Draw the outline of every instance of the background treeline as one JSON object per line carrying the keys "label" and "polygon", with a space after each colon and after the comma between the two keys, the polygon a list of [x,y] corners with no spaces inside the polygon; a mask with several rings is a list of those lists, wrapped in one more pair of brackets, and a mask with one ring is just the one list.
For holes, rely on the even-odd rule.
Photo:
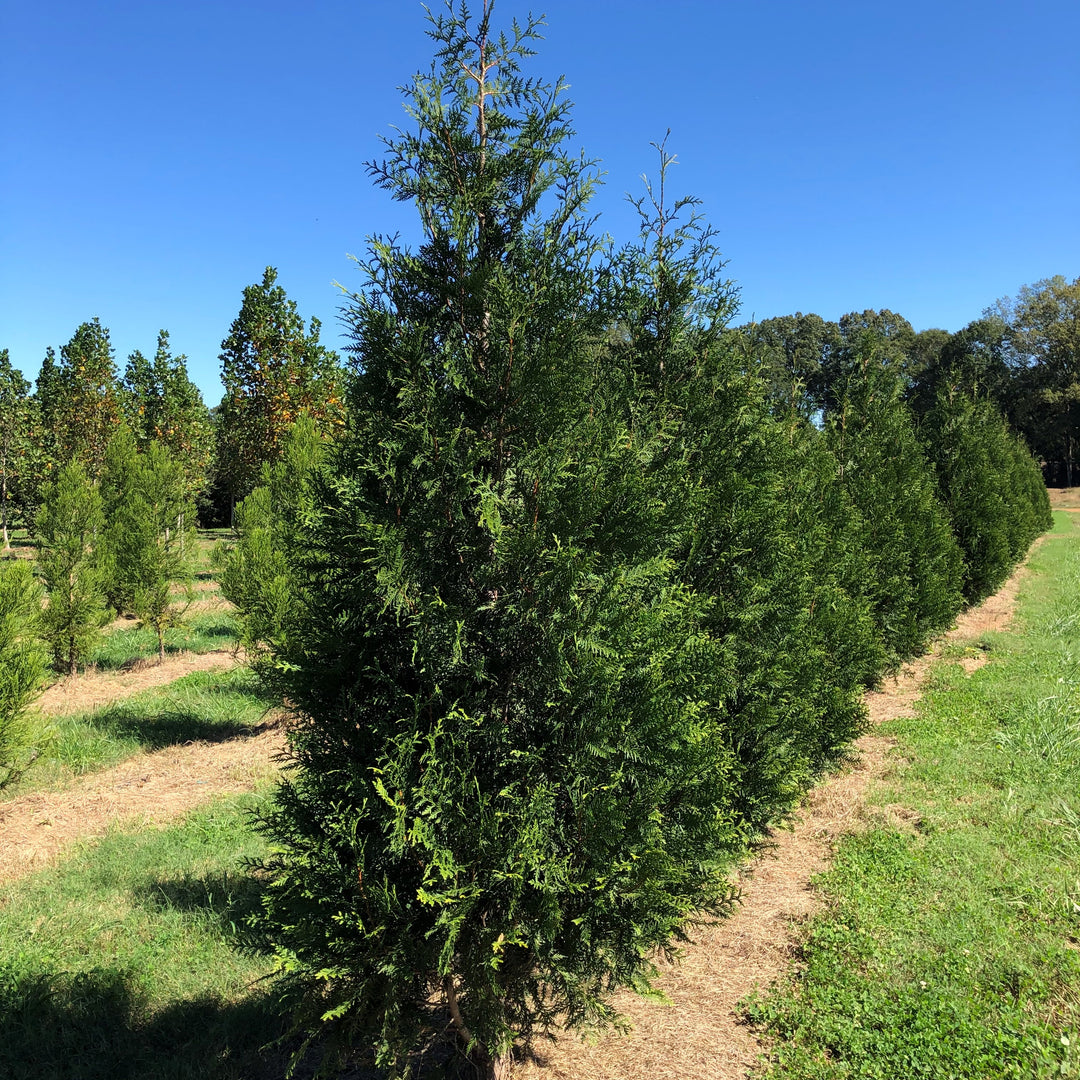
{"label": "background treeline", "polygon": [[[225,393],[219,405],[208,409],[187,371],[187,357],[171,353],[168,332],[161,330],[152,359],[135,350],[119,373],[106,328],[96,319],[80,325],[58,356],[50,347],[33,386],[0,349],[0,539],[6,550],[12,529],[30,526],[45,484],[63,464],[78,460],[93,479],[100,476],[107,442],[121,420],[131,428],[141,452],[154,440],[173,452],[184,471],[186,486],[204,526],[230,525],[235,505],[255,487],[263,464],[280,460],[283,435],[303,412],[310,414],[322,431],[340,429],[348,370],[335,353],[319,343],[320,321],[305,323],[276,280],[276,271],[268,267],[262,282],[244,289],[241,311],[222,344],[221,367]],[[888,310],[852,312],[833,322],[802,312],[731,328],[728,345],[762,381],[774,409],[790,409],[819,427],[854,356],[872,341],[877,361],[895,372],[901,398],[921,428],[944,390],[999,412],[1035,455],[1050,486],[1074,486],[1080,461],[1080,281],[1057,276],[1023,287],[1016,298],[999,299],[983,316],[954,334],[937,328],[916,332],[905,318]]]}

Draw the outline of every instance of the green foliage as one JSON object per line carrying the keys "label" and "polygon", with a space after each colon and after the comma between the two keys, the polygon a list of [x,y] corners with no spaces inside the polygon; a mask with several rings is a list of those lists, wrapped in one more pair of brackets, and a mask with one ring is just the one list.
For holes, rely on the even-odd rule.
{"label": "green foliage", "polygon": [[836,389],[836,406],[826,414],[826,437],[838,463],[839,477],[861,519],[861,542],[869,563],[864,588],[886,651],[893,663],[921,652],[932,635],[946,628],[960,609],[963,566],[961,552],[940,499],[934,471],[915,433],[913,418],[901,399],[902,383],[895,369],[878,361],[875,337],[864,338],[863,362]]}
{"label": "green foliage", "polygon": [[985,401],[977,403],[961,393],[941,389],[934,409],[926,416],[921,429],[938,474],[942,495],[964,557],[964,596],[972,604],[993,593],[1002,584],[1036,537],[1051,525],[1050,505],[1041,473],[1026,447],[1010,432],[995,406]]}
{"label": "green foliage", "polygon": [[48,594],[47,604],[42,617],[43,635],[52,648],[54,668],[62,674],[74,675],[91,648],[106,617],[99,541],[104,524],[100,496],[80,463],[73,462],[63,468],[47,487],[35,523],[35,534],[39,549],[39,566]]}
{"label": "green foliage", "polygon": [[1008,357],[1014,371],[1016,387],[1010,409],[1011,419],[1037,455],[1048,461],[1064,464],[1064,479],[1068,486],[1074,485],[1080,445],[1080,277],[1071,282],[1059,275],[1022,288],[1015,300],[1001,299],[988,314],[1003,316],[1007,325]]}
{"label": "green foliage", "polygon": [[225,393],[216,418],[216,485],[221,496],[234,503],[247,495],[258,481],[263,463],[277,461],[285,435],[303,411],[324,431],[336,430],[341,421],[343,375],[336,354],[319,343],[320,322],[314,317],[307,328],[294,303],[277,282],[277,270],[267,266],[262,283],[244,288],[242,308],[222,345],[221,362]]}
{"label": "green foliage", "polygon": [[161,329],[153,361],[147,360],[138,350],[129,356],[123,380],[123,400],[124,412],[139,449],[145,452],[154,441],[167,449],[184,470],[186,496],[194,500],[204,493],[208,484],[214,438],[209,412],[198,389],[188,378],[185,355],[175,356],[170,353],[168,332]]}
{"label": "green foliage", "polygon": [[26,717],[27,706],[41,689],[43,670],[43,656],[37,636],[40,613],[41,589],[34,580],[29,566],[22,562],[0,563],[0,790],[18,778],[38,755],[39,733]]}
{"label": "green foliage", "polygon": [[[891,722],[886,730],[905,766],[890,773],[890,783],[873,799],[885,822],[842,841],[836,863],[820,881],[828,909],[808,927],[800,952],[804,963],[779,988],[749,1003],[749,1018],[767,1030],[772,1076],[793,1080],[835,1078],[1042,1078],[1080,1076],[1080,958],[1075,947],[1080,905],[1076,868],[1080,844],[1080,720],[1075,691],[1080,624],[1075,615],[1080,582],[1080,528],[1063,514],[1056,534],[1033,555],[1022,599],[1019,631],[980,641],[991,661],[969,677],[955,660],[938,663],[915,716]],[[907,808],[914,831],[899,831],[884,813],[899,805]]]}
{"label": "green foliage", "polygon": [[190,583],[195,547],[194,507],[187,494],[188,483],[182,468],[165,447],[152,441],[142,455],[135,452],[134,438],[123,428],[107,451],[101,490],[107,519],[102,544],[110,582],[109,591],[119,610],[131,612],[157,635],[160,661],[165,657],[164,631],[180,621],[184,608],[173,602],[175,586]]}
{"label": "green foliage", "polygon": [[98,479],[103,468],[105,451],[120,420],[119,389],[108,330],[96,318],[79,326],[71,339],[61,350],[61,362],[57,367],[49,356],[38,380],[38,392],[42,402],[42,416],[47,428],[46,439],[54,470],[73,461],[80,463],[91,479]]}
{"label": "green foliage", "polygon": [[724,328],[735,301],[710,231],[698,219],[693,199],[667,200],[664,186],[674,159],[660,146],[660,180],[637,205],[642,223],[642,242],[622,254],[620,335],[607,348],[605,369],[622,374],[620,399],[629,425],[655,444],[644,467],[647,481],[663,498],[665,540],[682,581],[697,594],[713,598],[700,624],[715,645],[710,666],[697,675],[734,763],[733,808],[747,833],[764,827],[792,806],[816,772],[839,753],[862,724],[861,691],[883,662],[868,609],[862,599],[857,538],[852,536],[853,513],[818,434],[796,416],[775,420],[756,366],[748,373]]}
{"label": "green foliage", "polygon": [[30,385],[10,362],[8,350],[4,349],[0,351],[0,527],[1,551],[10,547],[10,529],[13,509],[25,504],[30,482],[30,463],[32,459],[33,403],[28,394]]}
{"label": "green foliage", "polygon": [[569,107],[562,92],[518,73],[536,29],[532,22],[496,37],[483,16],[435,19],[436,66],[409,88],[415,131],[402,136],[372,172],[396,197],[416,201],[426,233],[417,253],[375,241],[365,289],[349,305],[356,365],[348,429],[310,480],[308,500],[283,533],[299,602],[290,605],[271,671],[298,713],[289,733],[293,768],[262,823],[279,853],[261,867],[267,886],[256,934],[274,954],[282,985],[306,1031],[324,1026],[374,1048],[380,1064],[400,1072],[421,1037],[432,989],[440,990],[462,1044],[485,1076],[515,1041],[525,1042],[557,1021],[577,1025],[610,1021],[613,987],[648,988],[654,948],[669,948],[693,913],[726,910],[731,892],[725,871],[747,840],[733,805],[737,762],[715,710],[721,643],[702,626],[712,601],[683,582],[668,542],[669,520],[652,462],[667,451],[662,423],[643,402],[641,415],[600,359],[615,317],[595,240],[581,214],[594,180],[586,163],[564,151]]}
{"label": "green foliage", "polygon": [[255,662],[268,645],[280,641],[281,631],[298,592],[285,554],[290,524],[300,515],[305,485],[319,464],[325,449],[325,440],[320,436],[312,419],[305,412],[286,436],[281,461],[263,464],[261,483],[235,508],[233,539],[214,550],[223,595],[236,606],[241,624],[240,640]]}

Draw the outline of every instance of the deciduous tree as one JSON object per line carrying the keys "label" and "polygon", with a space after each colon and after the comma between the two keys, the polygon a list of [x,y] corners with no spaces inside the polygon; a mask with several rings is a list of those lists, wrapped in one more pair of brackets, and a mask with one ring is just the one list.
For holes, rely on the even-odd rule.
{"label": "deciduous tree", "polygon": [[168,331],[160,330],[154,359],[149,360],[138,350],[129,355],[123,379],[123,397],[124,411],[140,451],[145,451],[153,441],[167,448],[183,469],[188,497],[196,499],[208,486],[214,439],[210,415],[199,390],[188,376],[185,355],[173,356],[170,349]]}
{"label": "deciduous tree", "polygon": [[262,282],[245,288],[241,310],[222,345],[221,362],[225,393],[216,417],[216,460],[217,488],[233,503],[252,491],[264,462],[277,460],[285,434],[304,411],[324,430],[341,425],[342,373],[337,355],[319,343],[320,323],[314,317],[307,326],[277,280],[277,270],[267,266]]}
{"label": "deciduous tree", "polygon": [[13,504],[17,506],[20,484],[25,487],[29,481],[28,470],[33,454],[31,441],[33,404],[29,396],[30,384],[11,363],[8,350],[4,349],[0,351],[0,533],[3,551],[11,547],[9,534]]}

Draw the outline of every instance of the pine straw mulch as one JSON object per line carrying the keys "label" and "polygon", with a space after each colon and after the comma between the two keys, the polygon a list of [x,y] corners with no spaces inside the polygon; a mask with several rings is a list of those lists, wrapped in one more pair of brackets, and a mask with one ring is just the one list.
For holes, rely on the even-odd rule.
{"label": "pine straw mulch", "polygon": [[[835,842],[841,835],[866,826],[872,816],[866,805],[867,789],[896,768],[895,741],[874,733],[873,726],[911,713],[928,669],[946,643],[969,642],[987,632],[1005,630],[1014,612],[1018,589],[1026,571],[1021,567],[997,594],[959,616],[956,627],[931,650],[866,697],[872,729],[855,743],[854,763],[810,792],[792,829],[771,834],[760,854],[737,875],[742,899],[734,914],[723,922],[698,929],[677,964],[660,963],[660,986],[671,1005],[651,1003],[629,992],[619,994],[612,1004],[633,1023],[629,1036],[608,1033],[592,1044],[569,1035],[537,1048],[536,1059],[514,1066],[516,1080],[745,1080],[764,1048],[742,1020],[736,1002],[782,977],[794,960],[800,925],[821,908],[822,899],[812,884],[813,877],[827,868]],[[876,823],[884,817],[898,828],[913,829],[915,813],[899,805],[873,811]],[[977,656],[964,665],[970,671],[986,660]]]}
{"label": "pine straw mulch", "polygon": [[46,866],[76,841],[100,837],[119,823],[126,828],[160,826],[219,795],[251,791],[277,774],[275,760],[285,745],[281,725],[269,721],[248,735],[217,743],[193,742],[135,756],[110,769],[85,776],[64,791],[32,793],[0,804],[0,880],[15,878]]}
{"label": "pine straw mulch", "polygon": [[98,709],[148,689],[165,685],[193,672],[231,669],[243,661],[238,654],[226,649],[203,653],[180,653],[168,656],[159,664],[156,658],[135,660],[114,671],[89,671],[71,678],[64,678],[46,689],[36,703],[36,708],[45,715],[59,716]]}

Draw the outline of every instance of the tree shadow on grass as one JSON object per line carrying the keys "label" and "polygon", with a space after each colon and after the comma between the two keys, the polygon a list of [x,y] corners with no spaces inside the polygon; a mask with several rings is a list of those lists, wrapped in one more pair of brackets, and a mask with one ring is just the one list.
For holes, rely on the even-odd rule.
{"label": "tree shadow on grass", "polygon": [[153,881],[135,891],[133,898],[142,906],[161,910],[200,914],[218,924],[219,928],[227,934],[241,936],[249,915],[258,909],[261,888],[259,882],[249,874],[218,871],[200,876],[189,875]]}
{"label": "tree shadow on grass", "polygon": [[148,751],[191,742],[219,743],[242,737],[257,735],[262,728],[231,716],[208,718],[199,711],[181,708],[147,711],[133,705],[119,704],[94,714],[87,722],[94,728],[120,739],[133,739]]}
{"label": "tree shadow on grass", "polygon": [[177,1003],[156,1012],[150,1009],[137,973],[105,969],[76,974],[57,973],[16,976],[0,971],[0,1076],[28,1080],[277,1080],[285,1075],[286,1055],[260,1049],[280,1036],[281,1026],[266,992],[256,992],[239,1002],[225,1002],[210,996]]}

